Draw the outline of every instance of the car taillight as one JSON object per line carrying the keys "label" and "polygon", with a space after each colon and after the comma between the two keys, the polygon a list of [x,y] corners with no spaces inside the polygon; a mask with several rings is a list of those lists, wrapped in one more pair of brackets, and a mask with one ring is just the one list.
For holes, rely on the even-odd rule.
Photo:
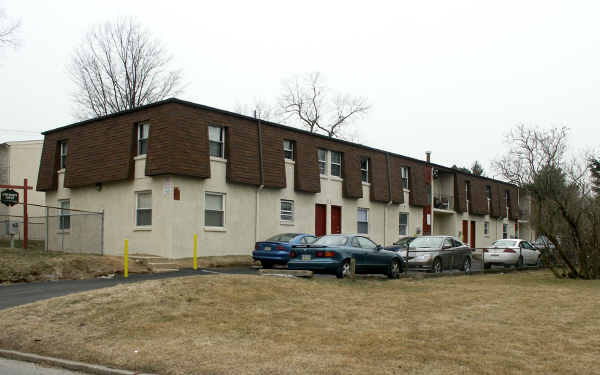
{"label": "car taillight", "polygon": [[508,248],[504,249],[504,252],[507,253],[516,253],[516,251],[512,249]]}
{"label": "car taillight", "polygon": [[487,249],[483,249],[483,252],[486,253],[490,250]]}
{"label": "car taillight", "polygon": [[276,250],[285,250],[285,247],[282,245],[277,245],[276,248]]}
{"label": "car taillight", "polygon": [[333,257],[335,256],[335,252],[333,251],[317,251],[315,255],[317,257]]}
{"label": "car taillight", "polygon": [[259,245],[257,242],[255,245],[255,250],[258,250],[259,249]]}
{"label": "car taillight", "polygon": [[331,251],[325,251],[324,256],[325,257],[333,257],[335,256],[335,252]]}
{"label": "car taillight", "polygon": [[296,252],[293,250],[290,251],[290,256],[291,258],[295,258],[296,256]]}

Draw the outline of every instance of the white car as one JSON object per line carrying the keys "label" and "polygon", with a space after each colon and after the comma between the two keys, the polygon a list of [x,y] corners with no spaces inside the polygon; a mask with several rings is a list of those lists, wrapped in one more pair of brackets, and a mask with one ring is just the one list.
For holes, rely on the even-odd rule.
{"label": "white car", "polygon": [[490,248],[484,250],[484,268],[488,269],[493,265],[499,265],[507,267],[512,266],[519,268],[523,267],[524,265],[541,266],[541,252],[528,242],[521,239],[502,239],[494,242]]}

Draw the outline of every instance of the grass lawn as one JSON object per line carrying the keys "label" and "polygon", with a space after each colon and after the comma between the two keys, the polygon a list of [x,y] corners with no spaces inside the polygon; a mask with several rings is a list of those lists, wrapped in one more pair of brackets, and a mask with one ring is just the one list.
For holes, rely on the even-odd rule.
{"label": "grass lawn", "polygon": [[[12,249],[0,247],[0,283],[44,280],[67,279],[85,279],[123,271],[123,261],[122,257],[75,254],[51,251],[47,252],[42,249],[31,248],[26,250],[19,248]],[[149,272],[148,266],[130,261],[130,273]]]}
{"label": "grass lawn", "polygon": [[62,297],[0,311],[0,347],[162,374],[524,374],[597,374],[600,349],[600,281],[557,280],[547,271],[527,271],[503,274],[451,277],[420,280],[339,280],[331,278],[295,279],[233,275],[202,276],[143,282]]}

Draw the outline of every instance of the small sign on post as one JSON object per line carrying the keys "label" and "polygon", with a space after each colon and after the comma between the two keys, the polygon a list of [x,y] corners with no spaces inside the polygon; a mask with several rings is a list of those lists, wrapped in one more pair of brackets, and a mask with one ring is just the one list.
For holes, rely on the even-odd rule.
{"label": "small sign on post", "polygon": [[18,203],[19,193],[12,189],[5,189],[7,190],[3,190],[0,194],[0,201],[7,206],[11,207]]}

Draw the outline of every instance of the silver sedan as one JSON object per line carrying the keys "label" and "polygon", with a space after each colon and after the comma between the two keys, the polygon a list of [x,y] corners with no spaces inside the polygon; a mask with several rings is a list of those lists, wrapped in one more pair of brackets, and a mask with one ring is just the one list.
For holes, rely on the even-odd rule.
{"label": "silver sedan", "polygon": [[507,267],[514,266],[521,269],[524,265],[537,266],[541,266],[541,252],[527,241],[520,239],[502,239],[494,242],[490,248],[484,250],[484,268],[489,269],[493,265],[497,265]]}

